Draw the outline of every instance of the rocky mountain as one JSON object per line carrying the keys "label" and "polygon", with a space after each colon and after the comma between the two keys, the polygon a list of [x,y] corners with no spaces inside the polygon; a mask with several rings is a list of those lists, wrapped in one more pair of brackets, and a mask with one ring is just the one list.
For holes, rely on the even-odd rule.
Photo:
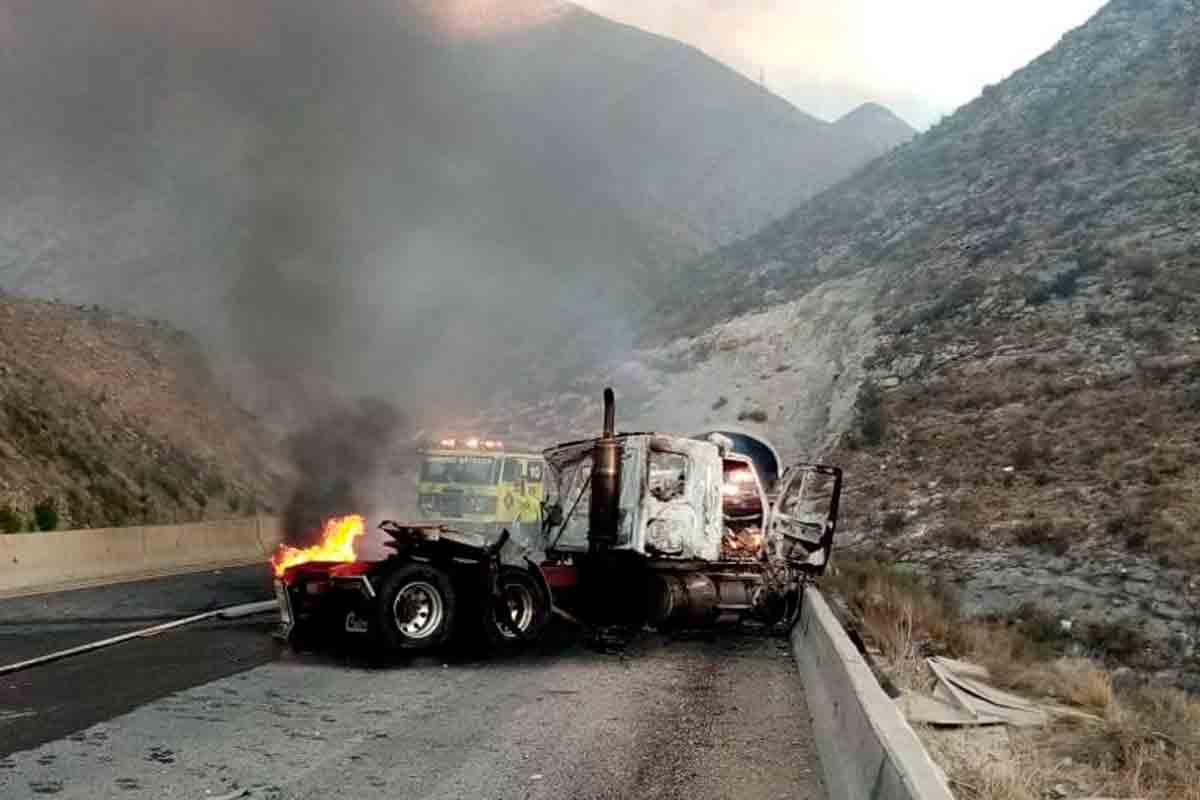
{"label": "rocky mountain", "polygon": [[[551,0],[339,3],[287,0],[103,3],[0,0],[3,48],[0,189],[0,287],[24,294],[115,306],[170,320],[199,335],[226,372],[237,365],[239,399],[275,414],[302,395],[295,383],[393,394],[401,386],[418,408],[487,396],[555,341],[555,358],[574,363],[626,347],[631,323],[649,299],[674,290],[662,270],[751,232],[869,160],[906,133],[890,120],[867,114],[852,135],[800,111],[693,49]],[[286,386],[267,398],[253,380]]]}
{"label": "rocky mountain", "polygon": [[532,28],[526,35],[502,43],[494,53],[493,74],[502,82],[502,91],[530,118],[549,128],[555,140],[570,144],[571,158],[598,167],[579,176],[585,184],[602,188],[608,203],[626,210],[633,218],[651,221],[661,234],[702,252],[753,233],[766,223],[792,210],[799,202],[915,134],[913,129],[883,107],[869,103],[833,125],[811,116],[695,49],[572,7],[553,24]]}
{"label": "rocky mountain", "polygon": [[881,105],[874,103],[865,103],[835,121],[832,126],[837,134],[847,140],[855,142],[879,155],[914,137],[917,133],[909,124]]}
{"label": "rocky mountain", "polygon": [[256,421],[234,406],[216,383],[194,340],[161,323],[114,314],[94,307],[24,300],[0,294],[0,497],[0,533],[47,528],[92,527],[240,516],[277,505],[289,468],[278,459],[279,445],[264,433]]}
{"label": "rocky mountain", "polygon": [[976,612],[1033,604],[1063,618],[1103,620],[1132,657],[1161,665],[1193,656],[1200,598],[1200,469],[1191,456],[1200,440],[1200,12],[1196,0],[1115,0],[1051,50],[923,135],[897,148],[756,235],[726,247],[678,273],[692,293],[658,306],[637,356],[609,365],[564,403],[544,403],[530,413],[546,425],[580,431],[595,430],[597,388],[607,379],[623,390],[626,426],[699,427],[732,420],[772,436],[790,456],[835,459],[848,469],[844,541],[946,572]]}

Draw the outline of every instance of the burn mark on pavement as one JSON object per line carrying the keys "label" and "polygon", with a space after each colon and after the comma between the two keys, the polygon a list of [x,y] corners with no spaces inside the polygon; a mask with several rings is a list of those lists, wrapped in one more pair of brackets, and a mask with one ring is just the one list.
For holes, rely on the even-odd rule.
{"label": "burn mark on pavement", "polygon": [[151,747],[146,757],[147,760],[164,764],[171,764],[175,763],[176,755],[173,751],[168,748],[162,747]]}
{"label": "burn mark on pavement", "polygon": [[43,795],[59,794],[63,789],[62,781],[50,780],[48,781],[31,781],[28,786],[34,794]]}

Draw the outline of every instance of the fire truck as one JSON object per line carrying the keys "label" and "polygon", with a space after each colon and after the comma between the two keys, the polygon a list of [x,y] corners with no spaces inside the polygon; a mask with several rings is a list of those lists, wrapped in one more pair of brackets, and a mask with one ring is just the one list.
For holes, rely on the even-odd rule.
{"label": "fire truck", "polygon": [[454,520],[382,521],[392,554],[383,560],[308,561],[279,570],[276,586],[284,635],[330,628],[371,637],[390,650],[419,651],[438,647],[457,636],[477,637],[500,648],[537,640],[554,613],[595,628],[613,625],[649,625],[659,629],[703,628],[750,619],[769,625],[791,625],[798,616],[803,584],[821,575],[830,560],[842,485],[841,469],[823,464],[796,464],[779,475],[770,499],[762,478],[763,460],[722,432],[680,436],[651,432],[617,433],[613,392],[606,389],[604,425],[600,437],[560,444],[543,451],[545,496],[540,505],[540,523],[531,534],[515,535],[507,528],[494,537],[462,529]]}
{"label": "fire truck", "polygon": [[503,441],[473,436],[440,439],[422,446],[417,490],[420,519],[453,521],[461,527],[498,533],[501,526],[517,523],[538,523],[542,503],[544,463],[542,454],[527,448],[508,448]]}

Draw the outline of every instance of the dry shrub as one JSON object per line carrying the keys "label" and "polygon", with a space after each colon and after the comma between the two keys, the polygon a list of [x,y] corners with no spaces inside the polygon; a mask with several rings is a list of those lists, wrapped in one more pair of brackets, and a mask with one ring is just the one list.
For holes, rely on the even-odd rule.
{"label": "dry shrub", "polygon": [[950,638],[958,628],[952,606],[945,597],[924,584],[915,576],[876,562],[849,562],[841,565],[830,583],[846,598],[861,621],[867,635],[878,645],[889,665],[891,678],[902,686],[913,688],[921,684],[927,674],[923,658],[932,651],[954,650]]}
{"label": "dry shrub", "polygon": [[970,550],[979,548],[982,544],[982,537],[975,529],[958,523],[949,523],[938,532],[938,540],[951,548],[962,550]]}
{"label": "dry shrub", "polygon": [[1103,667],[1085,659],[1073,659],[1064,658],[1051,661],[1028,661],[1000,675],[1000,680],[993,681],[1014,690],[1033,696],[1049,698],[1097,713],[1104,713],[1113,704],[1113,692],[1111,676]]}
{"label": "dry shrub", "polygon": [[1063,555],[1068,552],[1072,542],[1078,538],[1074,530],[1066,526],[1057,525],[1053,522],[1045,519],[1033,518],[1013,530],[1013,537],[1016,543],[1022,546],[1039,548],[1058,555]]}
{"label": "dry shrub", "polygon": [[976,732],[967,731],[955,734],[926,738],[931,754],[944,770],[952,790],[960,800],[1040,800],[1042,787],[1053,781],[1053,768],[1031,742],[1023,737],[1014,737],[1000,747],[982,750],[973,738]]}
{"label": "dry shrub", "polygon": [[[1001,746],[985,751],[971,738],[979,733],[939,734],[921,728],[922,737],[961,800],[1032,800],[1046,796],[1049,788],[1070,777],[1104,790],[1093,794],[1161,800],[1200,800],[1200,699],[1177,690],[1141,689],[1115,694],[1110,674],[1100,664],[1086,659],[1057,657],[1055,650],[1062,633],[1053,617],[1031,606],[1022,608],[1013,622],[962,620],[948,597],[915,575],[877,562],[844,562],[825,585],[845,596],[862,620],[868,636],[881,648],[897,683],[908,688],[926,688],[927,676],[923,657],[933,641],[940,643],[950,654],[979,663],[990,671],[989,683],[1034,697],[1048,698],[1089,711],[1095,718],[1064,719],[1028,735],[1015,734]],[[1112,647],[1114,626],[1106,626],[1102,638]],[[1066,763],[1074,763],[1071,777],[1064,773]]]}
{"label": "dry shrub", "polygon": [[1084,625],[1080,632],[1081,640],[1094,652],[1127,663],[1139,663],[1145,660],[1145,656],[1149,643],[1142,631],[1132,622],[1117,620],[1097,620]]}
{"label": "dry shrub", "polygon": [[1087,659],[1060,659],[1051,664],[1050,669],[1056,696],[1076,706],[1100,712],[1105,711],[1112,705],[1114,696],[1111,674],[1101,666]]}
{"label": "dry shrub", "polygon": [[961,648],[961,655],[986,667],[991,675],[991,682],[1008,688],[1019,689],[1027,687],[1031,678],[1030,667],[1045,653],[1045,648],[1024,635],[1016,628],[1001,623],[989,622],[972,622],[963,624],[955,637]]}
{"label": "dry shrub", "polygon": [[1114,789],[1124,793],[1185,800],[1200,800],[1200,699],[1178,690],[1166,689],[1138,689],[1122,695],[1108,714],[1104,731],[1105,747],[1095,752],[1107,761],[1105,765],[1116,772]]}

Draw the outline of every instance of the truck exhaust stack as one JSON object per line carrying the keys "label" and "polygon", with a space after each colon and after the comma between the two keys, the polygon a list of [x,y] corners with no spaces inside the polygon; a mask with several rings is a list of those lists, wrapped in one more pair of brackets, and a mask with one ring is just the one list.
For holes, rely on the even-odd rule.
{"label": "truck exhaust stack", "polygon": [[606,388],[604,394],[604,417],[603,438],[610,439],[614,437],[615,433],[615,397],[612,388]]}
{"label": "truck exhaust stack", "polygon": [[589,509],[589,548],[592,553],[601,552],[614,546],[618,540],[621,449],[615,437],[615,403],[613,389],[606,388],[604,394],[604,425],[602,435],[593,448],[593,459],[591,475],[591,491]]}

